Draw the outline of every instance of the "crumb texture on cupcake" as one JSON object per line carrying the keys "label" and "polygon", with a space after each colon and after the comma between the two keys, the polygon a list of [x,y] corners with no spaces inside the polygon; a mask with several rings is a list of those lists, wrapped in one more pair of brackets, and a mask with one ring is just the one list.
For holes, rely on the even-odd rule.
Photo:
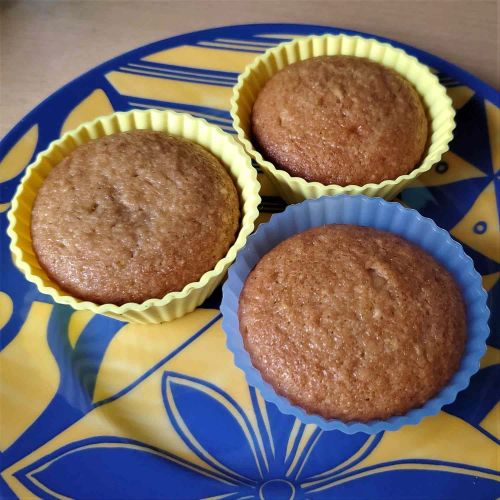
{"label": "crumb texture on cupcake", "polygon": [[274,75],[265,85],[256,98],[251,115],[252,133],[256,146],[267,160],[294,176],[328,185],[363,185],[396,178],[413,170],[424,156],[428,135],[428,122],[421,98],[410,82],[393,70],[364,58],[349,56],[320,56],[291,64]]}
{"label": "crumb texture on cupcake", "polygon": [[374,229],[347,225],[327,225],[300,233],[279,244],[261,259],[246,280],[239,302],[240,331],[253,364],[278,393],[312,414],[349,421],[367,421],[401,415],[424,404],[446,385],[458,368],[464,349],[466,334],[466,313],[460,290],[451,275],[427,253],[398,236]]}
{"label": "crumb texture on cupcake", "polygon": [[184,139],[153,131],[133,131],[115,134],[97,139],[80,146],[53,168],[39,190],[32,213],[31,228],[33,247],[40,263],[50,277],[65,291],[78,298],[98,303],[122,304],[129,302],[140,303],[150,298],[160,298],[169,292],[182,290],[186,284],[197,281],[225,255],[236,237],[240,214],[238,193],[229,173],[216,157],[202,147]]}

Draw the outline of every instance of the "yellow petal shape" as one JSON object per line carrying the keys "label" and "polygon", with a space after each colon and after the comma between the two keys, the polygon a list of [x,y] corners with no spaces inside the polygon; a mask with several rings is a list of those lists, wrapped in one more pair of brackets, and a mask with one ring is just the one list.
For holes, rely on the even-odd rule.
{"label": "yellow petal shape", "polygon": [[[407,426],[397,431],[385,433],[378,445],[367,457],[350,470],[357,470],[389,461],[417,459],[425,459],[456,463],[496,470],[498,453],[496,444],[472,426],[455,416],[442,412],[435,416],[425,418],[422,422],[415,426]],[[461,440],[456,440],[459,435]]]}
{"label": "yellow petal shape", "polygon": [[179,103],[215,108],[219,109],[228,110],[232,91],[231,87],[221,87],[214,85],[178,81],[142,75],[125,73],[114,71],[107,74],[106,77],[113,87],[120,93],[126,95],[140,98],[164,101],[173,101]]}
{"label": "yellow petal shape", "polygon": [[295,443],[301,424],[299,420],[295,420],[288,439],[286,451],[285,460],[288,460],[288,456],[289,457]]}
{"label": "yellow petal shape", "polygon": [[105,399],[117,393],[140,377],[149,369],[193,335],[217,315],[218,311],[206,309],[199,309],[181,318],[167,323],[151,325],[127,324],[117,332],[107,349],[99,370],[94,391],[94,402]]}
{"label": "yellow petal shape", "polygon": [[482,278],[483,287],[484,287],[486,291],[488,291],[492,289],[494,285],[498,282],[498,280],[500,277],[500,272],[496,272],[488,275],[483,275]]}
{"label": "yellow petal shape", "polygon": [[10,206],[10,202],[6,203],[0,203],[0,213],[6,212],[9,208]]}
{"label": "yellow petal shape", "polygon": [[[367,471],[363,471],[340,480],[333,480],[329,483],[311,491],[318,492],[331,487],[369,475],[390,471],[410,469],[417,470],[428,470],[452,472],[494,479],[496,476],[490,473],[464,468],[462,464],[489,468],[495,470],[496,454],[495,443],[486,437],[480,432],[456,417],[442,413],[437,416],[428,418],[417,426],[409,426],[395,432],[385,433],[376,448],[365,459],[349,470],[350,473],[358,470],[396,460],[429,459],[443,461],[456,462],[458,465],[444,465],[411,463],[386,465]],[[457,431],[462,431],[461,437],[465,440],[458,442],[454,439],[449,438]],[[316,480],[305,484],[309,485],[320,482]],[[486,456],[481,456],[484,450]]]}
{"label": "yellow petal shape", "polygon": [[0,183],[5,182],[17,176],[28,164],[34,153],[38,140],[38,125],[34,125],[29,131],[25,133],[21,139],[13,146],[0,163]]}
{"label": "yellow petal shape", "polygon": [[281,40],[284,39],[284,40],[300,38],[304,36],[305,35],[291,34],[263,34],[262,37],[268,38]]}
{"label": "yellow petal shape", "polygon": [[[403,460],[435,460],[445,462],[457,463],[457,466],[412,463],[388,465],[369,471],[364,471],[340,480],[333,478],[331,482],[321,486],[312,491],[317,492],[339,484],[360,478],[364,476],[389,471],[408,469],[441,470],[490,478],[496,478],[493,474],[463,468],[462,465],[485,468],[496,471],[498,458],[496,443],[475,428],[459,418],[446,413],[442,412],[435,416],[425,418],[422,422],[414,426],[407,426],[395,432],[386,432],[378,444],[371,453],[352,468],[348,469],[349,473],[388,462]],[[308,482],[303,486],[308,486],[325,481],[321,478]],[[459,435],[461,440],[456,440]]]}
{"label": "yellow petal shape", "polygon": [[59,383],[59,370],[48,345],[47,338],[47,327],[50,314],[53,306],[45,303],[34,302],[23,326],[15,338],[10,342],[0,354],[0,362],[2,369],[2,382],[0,386],[0,416],[1,420],[0,447],[2,451],[12,444],[35,420],[44,410],[55,394]]}
{"label": "yellow petal shape", "polygon": [[0,329],[4,327],[7,323],[12,315],[13,307],[13,303],[11,297],[7,293],[0,291]]}
{"label": "yellow petal shape", "polygon": [[243,45],[247,47],[252,46],[257,46],[265,48],[274,46],[276,42],[263,42],[256,39],[246,40],[235,38],[218,38],[214,40],[217,43],[224,43],[232,45]]}
{"label": "yellow petal shape", "polygon": [[300,439],[293,459],[286,473],[287,477],[291,474],[303,452],[306,446],[310,440],[313,434],[317,429],[316,425],[310,424],[306,424],[303,433]]}
{"label": "yellow petal shape", "polygon": [[67,131],[77,128],[81,124],[91,120],[99,116],[111,114],[114,110],[105,92],[101,89],[96,89],[70,112],[63,124],[61,131],[61,135]]}
{"label": "yellow petal shape", "polygon": [[258,391],[256,394],[257,403],[263,420],[264,426],[266,430],[267,435],[273,457],[275,456],[275,449],[269,417],[267,410],[266,404],[264,400]]}
{"label": "yellow petal shape", "polygon": [[498,172],[500,168],[500,109],[492,103],[488,101],[485,101],[485,105],[488,127],[489,137],[494,173]]}
{"label": "yellow petal shape", "polygon": [[[139,441],[145,444],[163,449],[192,464],[211,470],[181,439],[169,421],[161,395],[161,380],[165,368],[160,368],[124,396],[109,403],[96,408],[36,450],[2,472],[2,477],[19,498],[33,498],[33,494],[15,477],[15,473],[23,468],[69,444],[89,438],[116,437],[121,437]],[[133,448],[133,444],[124,443],[118,446]]]}
{"label": "yellow petal shape", "polygon": [[[208,470],[214,470],[202,461],[186,444],[178,435],[168,417],[161,394],[162,378],[165,370],[185,372],[195,376],[201,373],[211,375],[210,381],[219,381],[224,388],[237,386],[241,392],[244,386],[248,396],[248,388],[245,383],[243,374],[230,362],[232,355],[225,349],[225,337],[222,332],[219,320],[202,335],[175,357],[159,367],[127,393],[108,403],[97,407],[51,440],[4,471],[2,477],[19,498],[31,498],[32,495],[15,476],[16,472],[66,445],[85,439],[106,436],[126,438],[163,449],[189,462]],[[120,330],[114,338],[121,337],[114,347],[111,342],[102,365],[112,365],[117,370],[108,372],[119,377],[129,368],[136,374],[135,362],[143,357],[146,351],[150,356],[155,349],[162,359],[172,344],[172,339],[176,339],[178,344],[182,335],[178,335],[175,328],[164,329],[160,328],[175,324],[179,327],[185,317],[167,324],[146,326],[140,325],[126,325],[140,328],[141,332],[137,335],[132,327],[129,331]],[[219,311],[197,309],[196,313],[213,318]],[[127,333],[136,338],[134,342],[126,342]],[[124,359],[115,358],[119,352],[127,355]],[[101,382],[104,374],[100,373]],[[250,417],[245,407],[245,414]],[[125,352],[128,347],[131,351]]]}
{"label": "yellow petal shape", "polygon": [[184,45],[171,49],[164,50],[148,56],[143,59],[152,62],[174,65],[220,71],[240,73],[251,62],[255,59],[256,55],[255,53],[210,48]]}
{"label": "yellow petal shape", "polygon": [[497,403],[494,407],[481,422],[481,427],[491,434],[497,439],[500,439],[500,403]]}
{"label": "yellow petal shape", "polygon": [[352,455],[346,459],[346,460],[330,469],[313,476],[311,479],[316,480],[324,478],[324,477],[332,474],[337,471],[341,469],[347,468],[347,466],[356,461],[369,449],[376,437],[376,435],[371,435],[359,449]]}
{"label": "yellow petal shape", "polygon": [[453,107],[457,110],[463,107],[470,99],[475,93],[472,89],[466,86],[458,86],[454,87],[447,88],[447,93],[452,100],[453,103]]}
{"label": "yellow petal shape", "polygon": [[498,214],[496,208],[496,203],[494,183],[492,181],[479,196],[469,211],[450,232],[455,237],[480,253],[497,262],[500,262],[500,231]]}
{"label": "yellow petal shape", "polygon": [[68,337],[71,347],[74,349],[79,337],[87,325],[90,320],[96,315],[90,311],[83,310],[81,311],[76,311],[71,315],[68,326]]}
{"label": "yellow petal shape", "polygon": [[226,493],[228,494],[224,494],[216,496],[208,497],[200,499],[202,500],[221,500],[228,497],[233,495],[233,493]]}
{"label": "yellow petal shape", "polygon": [[495,365],[500,364],[500,350],[491,346],[487,346],[486,352],[481,360],[480,367],[482,369],[491,366]]}
{"label": "yellow petal shape", "polygon": [[[442,160],[428,172],[424,174],[419,178],[419,182],[426,186],[435,186],[447,184],[467,179],[482,177],[486,177],[486,174],[476,167],[457,155],[449,151],[444,155]],[[447,168],[443,172],[443,167]]]}

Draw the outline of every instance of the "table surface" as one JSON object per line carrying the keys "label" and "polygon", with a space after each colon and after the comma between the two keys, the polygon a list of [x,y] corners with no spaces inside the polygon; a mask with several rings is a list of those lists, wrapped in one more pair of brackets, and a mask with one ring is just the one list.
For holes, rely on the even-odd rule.
{"label": "table surface", "polygon": [[0,1],[0,137],[6,134],[23,116],[48,95],[83,72],[119,54],[144,44],[185,32],[223,25],[259,22],[295,22],[336,26],[368,32],[398,40],[441,56],[471,72],[491,85],[498,86],[499,79],[498,48],[498,9],[496,1],[456,0],[419,1],[415,0],[381,1],[377,0],[326,1],[322,0],[201,0],[129,1],[97,0],[49,1]]}

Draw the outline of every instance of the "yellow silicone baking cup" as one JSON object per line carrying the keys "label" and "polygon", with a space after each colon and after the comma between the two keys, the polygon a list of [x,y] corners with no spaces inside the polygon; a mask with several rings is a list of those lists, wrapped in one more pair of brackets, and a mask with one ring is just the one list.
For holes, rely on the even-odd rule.
{"label": "yellow silicone baking cup", "polygon": [[[126,321],[145,323],[158,323],[178,318],[193,310],[205,300],[222,280],[228,267],[234,260],[238,252],[245,244],[248,236],[253,232],[260,201],[256,171],[240,144],[227,133],[203,120],[184,114],[169,111],[147,110],[134,110],[127,112],[119,112],[84,124],[50,144],[46,150],[38,155],[34,163],[29,166],[15,194],[8,216],[9,224],[7,232],[11,239],[10,247],[16,264],[28,281],[33,282],[41,293],[50,295],[55,302],[68,305],[78,310],[87,310]],[[36,258],[32,245],[30,227],[32,207],[38,190],[52,168],[79,145],[100,137],[123,131],[147,129],[165,132],[188,139],[203,146],[221,160],[227,167],[239,192],[242,215],[240,229],[236,240],[225,257],[218,262],[214,268],[202,275],[199,281],[186,285],[182,291],[169,293],[160,299],[153,298],[141,303],[129,303],[119,306],[112,304],[99,305],[70,296],[48,277]]]}
{"label": "yellow silicone baking cup", "polygon": [[[231,98],[231,116],[240,141],[251,156],[258,164],[281,196],[288,202],[293,203],[325,195],[348,194],[361,194],[391,199],[416,178],[430,169],[448,149],[453,135],[455,113],[451,101],[444,88],[429,68],[402,50],[376,40],[340,34],[334,35],[310,36],[281,44],[267,51],[252,62],[239,77]],[[367,58],[395,70],[412,83],[421,96],[427,110],[431,128],[427,154],[421,163],[408,174],[376,184],[372,183],[361,186],[353,185],[344,186],[334,185],[324,185],[318,182],[310,182],[298,177],[293,177],[285,171],[278,169],[270,162],[266,160],[251,142],[251,113],[255,99],[267,81],[282,68],[295,62],[323,55],[348,55]]]}

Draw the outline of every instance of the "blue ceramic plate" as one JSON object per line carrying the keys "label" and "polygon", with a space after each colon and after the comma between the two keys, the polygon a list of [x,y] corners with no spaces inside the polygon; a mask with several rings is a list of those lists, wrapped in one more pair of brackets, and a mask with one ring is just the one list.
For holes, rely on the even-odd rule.
{"label": "blue ceramic plate", "polygon": [[[221,329],[220,289],[198,311],[166,325],[136,326],[54,304],[23,278],[11,262],[6,234],[6,212],[20,176],[35,155],[65,131],[99,115],[132,108],[170,108],[201,116],[231,132],[229,99],[238,74],[257,54],[282,41],[306,34],[339,33],[339,29],[318,26],[265,24],[217,28],[160,41],[122,55],[94,69],[61,89],[28,114],[4,139],[0,146],[0,327],[1,365],[0,496],[55,498],[309,498],[494,498],[500,495],[498,466],[500,407],[497,400],[500,371],[500,338],[498,316],[500,261],[499,202],[500,198],[499,93],[468,73],[430,54],[393,42],[432,67],[448,90],[457,111],[457,127],[451,149],[438,166],[401,195],[402,201],[450,231],[471,256],[489,294],[491,334],[481,368],[455,402],[420,424],[370,436],[322,430],[281,413],[246,384],[243,372],[234,366]],[[285,207],[267,183],[263,182],[262,220]]]}

